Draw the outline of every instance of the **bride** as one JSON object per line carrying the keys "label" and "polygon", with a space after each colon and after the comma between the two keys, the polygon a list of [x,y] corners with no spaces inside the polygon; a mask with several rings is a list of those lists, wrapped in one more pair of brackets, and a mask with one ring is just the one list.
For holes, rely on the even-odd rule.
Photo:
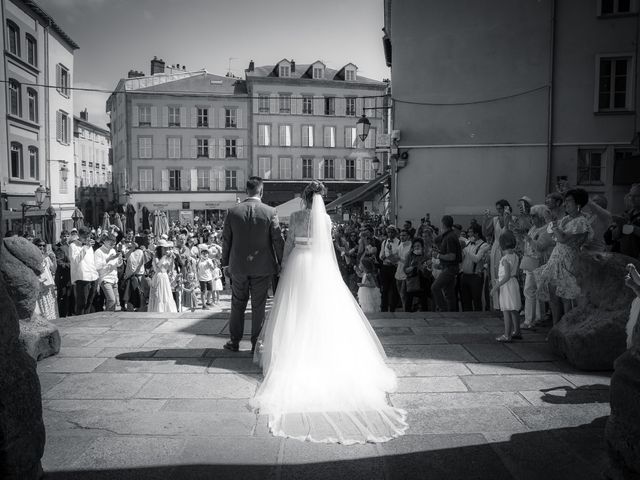
{"label": "bride", "polygon": [[263,367],[264,379],[251,403],[252,407],[269,416],[269,428],[274,435],[316,442],[352,444],[370,442],[383,442],[404,434],[407,428],[406,412],[388,405],[386,393],[396,390],[397,382],[395,374],[385,363],[386,355],[370,324],[340,275],[331,236],[331,222],[323,205],[324,185],[314,180],[304,189],[303,200],[306,208],[292,214],[283,260],[283,268],[271,312],[262,330],[253,360]]}

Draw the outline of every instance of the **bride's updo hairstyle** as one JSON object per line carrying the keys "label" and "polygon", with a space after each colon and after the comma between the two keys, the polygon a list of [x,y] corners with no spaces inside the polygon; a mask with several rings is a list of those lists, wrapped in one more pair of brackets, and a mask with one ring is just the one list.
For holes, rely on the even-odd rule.
{"label": "bride's updo hairstyle", "polygon": [[306,186],[303,192],[302,196],[304,201],[307,208],[310,208],[313,202],[313,198],[314,194],[319,194],[324,197],[327,192],[326,188],[323,183],[317,180],[313,180]]}

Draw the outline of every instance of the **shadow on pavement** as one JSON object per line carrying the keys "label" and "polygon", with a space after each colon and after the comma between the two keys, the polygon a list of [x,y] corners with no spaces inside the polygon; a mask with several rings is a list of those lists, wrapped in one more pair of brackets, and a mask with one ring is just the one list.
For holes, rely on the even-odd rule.
{"label": "shadow on pavement", "polygon": [[[68,470],[47,473],[44,478],[48,480],[131,480],[164,479],[176,480],[225,479],[241,480],[250,479],[375,479],[478,480],[543,479],[547,480],[598,479],[608,467],[604,438],[605,416],[577,427],[513,434],[509,440],[488,444],[477,441],[467,441],[476,444],[457,447],[446,447],[456,442],[454,436],[407,436],[376,446],[379,456],[346,460],[311,462],[328,451],[340,457],[349,456],[351,447],[345,446],[311,444],[288,440],[284,443],[284,461],[282,465],[259,464],[184,463],[180,461],[180,454],[176,452],[176,464],[135,468]],[[309,463],[289,463],[287,454],[288,448],[295,452],[305,452]],[[215,458],[216,452],[212,450],[210,458]],[[243,449],[240,441],[237,448]],[[294,461],[301,457],[292,456]]]}

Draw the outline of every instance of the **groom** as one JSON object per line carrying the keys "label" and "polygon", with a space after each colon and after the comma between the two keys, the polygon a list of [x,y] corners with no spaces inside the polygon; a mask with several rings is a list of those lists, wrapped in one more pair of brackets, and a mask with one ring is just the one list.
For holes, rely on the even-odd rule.
{"label": "groom", "polygon": [[235,352],[239,351],[239,343],[243,336],[244,328],[244,314],[250,295],[252,311],[251,351],[254,352],[256,343],[264,322],[267,291],[272,277],[278,272],[283,252],[284,244],[275,208],[262,204],[263,186],[262,178],[253,176],[246,183],[248,199],[229,210],[226,217],[222,236],[223,240],[222,265],[232,282],[232,294],[230,322],[230,341],[225,344],[224,348]]}

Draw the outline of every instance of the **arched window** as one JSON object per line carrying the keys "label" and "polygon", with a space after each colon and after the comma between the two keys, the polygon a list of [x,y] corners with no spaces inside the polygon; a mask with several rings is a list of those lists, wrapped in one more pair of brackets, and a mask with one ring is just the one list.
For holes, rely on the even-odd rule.
{"label": "arched window", "polygon": [[29,178],[34,179],[39,179],[39,159],[38,148],[31,145],[28,149],[29,153]]}
{"label": "arched window", "polygon": [[21,144],[17,142],[11,142],[11,170],[10,174],[12,178],[17,178],[24,179],[23,158],[23,148]]}
{"label": "arched window", "polygon": [[39,119],[38,114],[38,95],[37,91],[31,88],[27,88],[28,96],[28,119],[33,122],[37,123]]}
{"label": "arched window", "polygon": [[20,56],[20,30],[18,26],[13,22],[7,19],[7,27],[8,41],[9,52],[17,56]]}
{"label": "arched window", "polygon": [[21,116],[22,111],[21,96],[21,88],[20,83],[13,79],[9,79],[9,110],[10,114],[17,116]]}
{"label": "arched window", "polygon": [[37,43],[36,39],[32,36],[26,33],[27,60],[28,63],[33,66],[37,66]]}

